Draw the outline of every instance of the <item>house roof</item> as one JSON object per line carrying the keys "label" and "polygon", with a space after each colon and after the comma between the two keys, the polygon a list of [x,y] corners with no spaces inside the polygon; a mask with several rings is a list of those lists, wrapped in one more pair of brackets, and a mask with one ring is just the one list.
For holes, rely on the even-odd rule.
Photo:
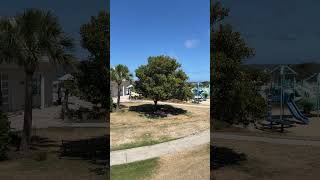
{"label": "house roof", "polygon": [[73,80],[74,80],[74,77],[70,74],[65,74],[65,75],[57,79],[60,81]]}

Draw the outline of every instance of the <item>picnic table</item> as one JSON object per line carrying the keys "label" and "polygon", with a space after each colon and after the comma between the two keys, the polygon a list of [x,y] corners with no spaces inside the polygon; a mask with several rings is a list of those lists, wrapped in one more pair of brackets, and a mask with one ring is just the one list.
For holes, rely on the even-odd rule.
{"label": "picnic table", "polygon": [[288,120],[272,119],[267,119],[266,121],[270,123],[265,123],[259,122],[259,126],[260,125],[263,127],[261,128],[276,129],[280,129],[280,132],[284,132],[284,129],[287,128],[293,127],[293,122]]}

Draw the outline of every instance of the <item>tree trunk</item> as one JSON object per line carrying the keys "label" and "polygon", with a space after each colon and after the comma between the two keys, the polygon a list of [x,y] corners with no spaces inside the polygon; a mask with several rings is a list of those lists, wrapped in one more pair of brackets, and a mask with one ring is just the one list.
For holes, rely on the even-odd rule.
{"label": "tree trunk", "polygon": [[[2,83],[0,78],[0,111],[2,107],[2,99],[3,97],[2,97],[2,89],[1,89],[1,83]],[[1,77],[0,77],[1,78]]]}
{"label": "tree trunk", "polygon": [[[0,114],[2,110],[2,99],[3,97],[2,97],[2,89],[1,89],[1,83],[2,83],[0,78]],[[1,78],[1,77],[0,77]]]}
{"label": "tree trunk", "polygon": [[65,92],[65,102],[66,104],[65,106],[67,113],[69,109],[68,107],[68,103],[69,93],[69,89],[66,89]]}
{"label": "tree trunk", "polygon": [[[61,105],[62,104],[61,95],[61,87],[59,87],[58,90],[58,100],[57,101],[58,105]],[[59,86],[60,86],[60,85],[59,84]]]}
{"label": "tree trunk", "polygon": [[65,106],[63,101],[61,101],[61,119],[64,120],[65,118]]}
{"label": "tree trunk", "polygon": [[32,82],[33,72],[28,72],[24,75],[26,75],[25,80],[25,104],[24,109],[25,107],[24,114],[24,120],[22,136],[20,147],[20,151],[25,152],[29,151],[30,147],[31,138],[32,124]]}
{"label": "tree trunk", "polygon": [[117,97],[117,108],[116,106],[117,110],[116,108],[117,112],[120,108],[120,100],[121,86],[120,88],[121,84],[118,84],[118,88]]}
{"label": "tree trunk", "polygon": [[154,109],[156,112],[157,108],[157,100],[154,100]]}

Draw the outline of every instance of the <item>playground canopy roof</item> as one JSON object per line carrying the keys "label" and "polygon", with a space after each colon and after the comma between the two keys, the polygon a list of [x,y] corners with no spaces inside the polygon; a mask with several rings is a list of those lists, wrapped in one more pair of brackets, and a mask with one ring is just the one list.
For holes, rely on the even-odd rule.
{"label": "playground canopy roof", "polygon": [[270,72],[275,73],[277,73],[275,74],[280,73],[282,75],[297,75],[297,73],[291,68],[287,65],[280,65],[276,67]]}
{"label": "playground canopy roof", "polygon": [[302,81],[307,82],[309,82],[316,81],[316,82],[320,80],[320,73],[315,73]]}
{"label": "playground canopy roof", "polygon": [[73,80],[74,80],[74,78],[71,74],[67,74],[63,76],[58,79],[60,81]]}

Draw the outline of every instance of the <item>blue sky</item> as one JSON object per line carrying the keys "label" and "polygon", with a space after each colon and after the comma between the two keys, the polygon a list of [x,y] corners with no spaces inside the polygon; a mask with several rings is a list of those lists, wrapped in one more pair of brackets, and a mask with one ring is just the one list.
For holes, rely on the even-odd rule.
{"label": "blue sky", "polygon": [[191,81],[198,81],[209,80],[210,74],[209,63],[210,65],[209,23],[210,15],[209,0],[126,0],[111,0],[110,4],[111,18],[111,65],[122,64],[127,65],[132,73],[139,66],[147,63],[148,56],[167,55],[177,58],[178,62],[182,64],[182,67],[189,77]]}
{"label": "blue sky", "polygon": [[285,64],[308,62],[320,62],[320,47],[319,43],[320,39],[319,9],[320,5],[320,1],[310,0],[266,0],[262,1],[252,0],[221,0],[222,4],[226,7],[230,9],[230,16],[225,20],[233,26],[235,30],[240,32],[250,47],[255,48],[256,56],[248,60],[248,63],[262,64],[263,63],[271,64],[276,63],[287,63]]}
{"label": "blue sky", "polygon": [[37,8],[43,10],[49,10],[53,12],[58,17],[61,24],[65,32],[69,35],[74,39],[76,45],[75,50],[75,54],[79,59],[83,59],[88,56],[88,52],[80,46],[80,35],[79,33],[81,25],[90,21],[90,16],[96,16],[99,11],[108,9],[110,0],[96,0],[92,1],[86,0],[30,0],[27,1],[23,0],[1,0],[0,12],[0,16],[14,16],[18,13],[22,13],[25,9],[30,8]]}

